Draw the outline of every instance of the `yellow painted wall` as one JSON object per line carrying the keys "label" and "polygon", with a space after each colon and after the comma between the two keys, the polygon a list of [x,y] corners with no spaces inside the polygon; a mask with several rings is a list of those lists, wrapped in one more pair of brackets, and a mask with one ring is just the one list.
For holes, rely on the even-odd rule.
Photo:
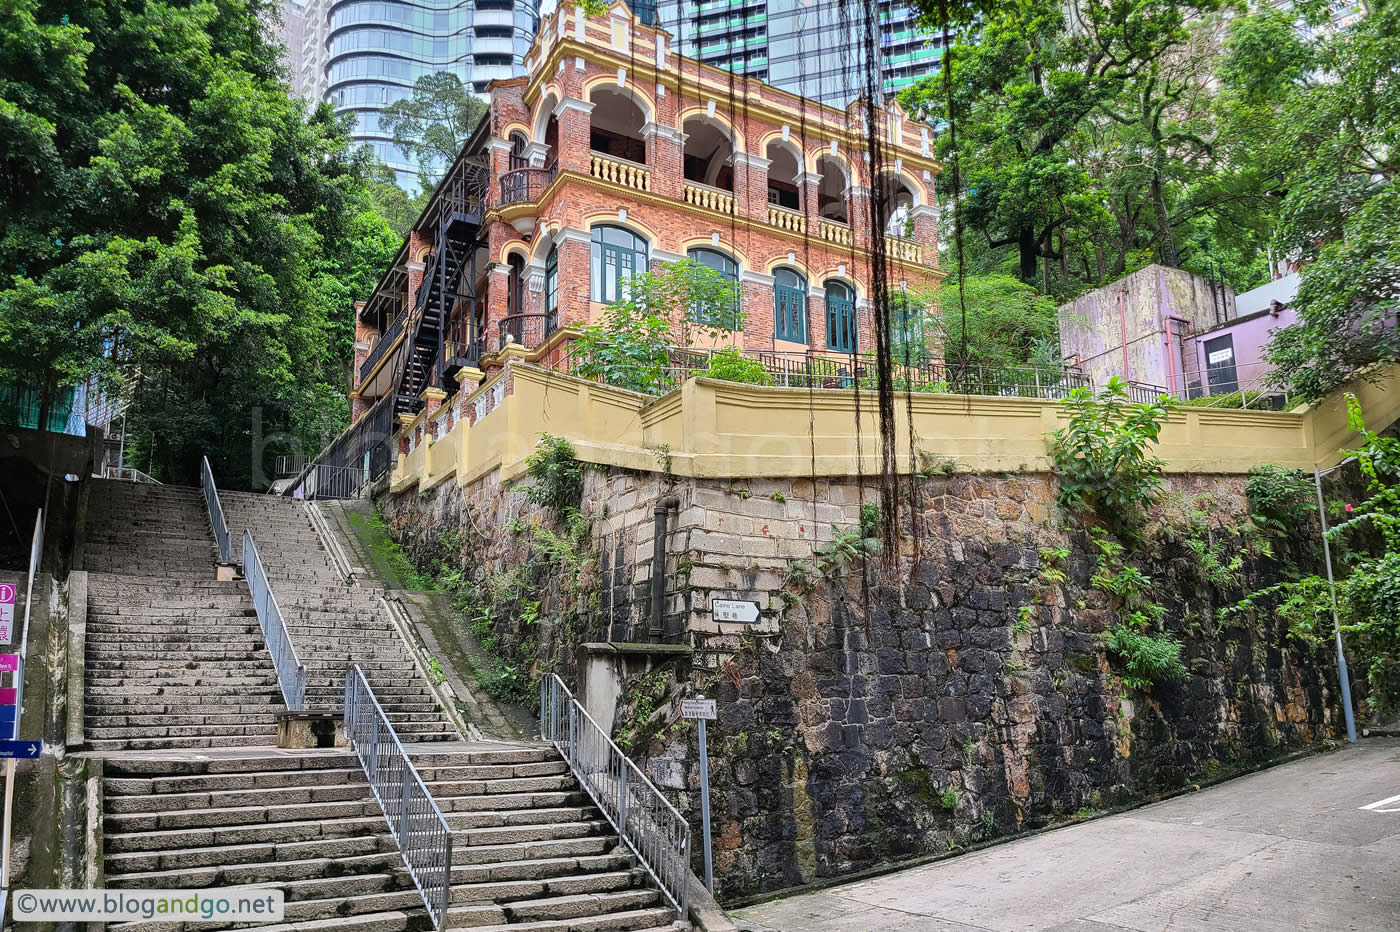
{"label": "yellow painted wall", "polygon": [[[512,361],[508,368],[473,394],[472,399],[494,390],[499,379],[512,378],[515,391],[471,427],[463,420],[433,445],[422,444],[398,461],[391,486],[395,493],[420,484],[424,489],[454,476],[464,486],[499,468],[502,482],[519,477],[541,433],[567,437],[585,462],[642,470],[659,470],[662,447],[668,448],[672,471],[679,476],[734,478],[873,474],[881,468],[875,395],[862,392],[858,411],[853,391],[770,388],[694,378],[661,399],[640,395]],[[1314,406],[1286,412],[1181,408],[1164,427],[1157,450],[1171,473],[1239,474],[1266,463],[1310,469],[1334,465],[1356,438],[1347,426],[1344,396],[1340,393]],[[965,472],[1043,472],[1050,469],[1045,436],[1063,423],[1063,410],[1058,403],[1034,399],[924,394],[897,395],[895,429],[901,472],[910,469],[909,413],[913,416],[915,448],[936,464],[951,461]],[[1400,419],[1400,366],[1376,382],[1353,385],[1371,427],[1378,430]]]}

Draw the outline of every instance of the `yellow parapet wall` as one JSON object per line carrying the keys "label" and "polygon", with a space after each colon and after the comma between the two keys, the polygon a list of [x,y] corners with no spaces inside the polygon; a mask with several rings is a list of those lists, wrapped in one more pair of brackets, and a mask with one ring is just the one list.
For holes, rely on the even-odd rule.
{"label": "yellow parapet wall", "polygon": [[[785,389],[694,378],[662,398],[640,395],[512,361],[503,373],[465,399],[469,406],[483,399],[495,402],[472,426],[462,419],[443,437],[400,456],[392,478],[391,490],[428,489],[452,477],[465,486],[498,469],[502,482],[519,477],[540,434],[549,433],[567,438],[585,463],[657,471],[666,458],[674,475],[713,478],[836,476],[877,473],[880,469],[879,420],[874,393],[845,390]],[[1357,438],[1347,425],[1344,392],[1315,405],[1285,412],[1182,407],[1164,427],[1157,450],[1170,473],[1242,473],[1265,463],[1309,469],[1334,465]],[[897,396],[895,432],[901,472],[911,469],[910,413],[919,465],[950,463],[971,472],[1046,472],[1050,467],[1045,438],[1065,420],[1057,402],[1035,399],[914,393]],[[1370,427],[1380,429],[1400,419],[1400,366],[1375,381],[1353,385]]]}

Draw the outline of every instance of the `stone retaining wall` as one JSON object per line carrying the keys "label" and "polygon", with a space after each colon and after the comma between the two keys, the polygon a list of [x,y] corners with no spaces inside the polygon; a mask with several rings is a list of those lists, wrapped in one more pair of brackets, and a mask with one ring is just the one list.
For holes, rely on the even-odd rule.
{"label": "stone retaining wall", "polygon": [[[1106,595],[1091,585],[1095,551],[1084,528],[1063,528],[1050,476],[934,475],[920,479],[917,523],[902,508],[903,542],[896,571],[890,554],[796,585],[793,565],[860,521],[862,502],[878,499],[873,482],[796,479],[759,481],[670,479],[662,472],[588,471],[583,504],[598,552],[597,607],[589,629],[540,648],[540,658],[571,677],[575,641],[635,639],[647,618],[654,502],[667,493],[681,498],[669,524],[667,613],[694,649],[690,661],[671,661],[627,684],[614,733],[699,826],[696,735],[677,715],[677,697],[702,692],[719,699],[719,717],[710,734],[717,883],[722,901],[792,886],[1019,831],[1154,795],[1334,736],[1339,728],[1334,668],[1327,650],[1293,643],[1274,622],[1221,628],[1215,609],[1280,578],[1285,562],[1313,559],[1305,538],[1272,541],[1273,556],[1248,556],[1233,592],[1208,586],[1179,534],[1167,529],[1190,507],[1205,510],[1229,552],[1249,552],[1230,533],[1248,516],[1243,477],[1174,476],[1147,540],[1130,560],[1155,580],[1170,632],[1184,642],[1189,678],[1134,691],[1099,641],[1119,620]],[[507,567],[524,559],[522,535],[505,530],[513,519],[538,517],[521,493],[502,488],[492,475],[463,489],[453,482],[381,501],[396,532],[414,551],[444,526],[463,530],[463,564],[478,570]],[[715,621],[709,608],[716,597],[757,600],[763,614],[753,625]],[[1045,584],[1041,551],[1067,547],[1063,584]]]}

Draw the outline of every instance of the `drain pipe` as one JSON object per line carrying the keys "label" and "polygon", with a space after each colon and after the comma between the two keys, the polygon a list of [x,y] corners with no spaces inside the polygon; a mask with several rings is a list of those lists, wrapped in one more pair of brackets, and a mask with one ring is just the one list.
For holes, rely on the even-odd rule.
{"label": "drain pipe", "polygon": [[654,545],[651,572],[651,596],[649,638],[650,643],[660,643],[663,635],[663,616],[666,574],[666,539],[668,515],[670,511],[679,507],[679,496],[669,495],[658,500],[654,509]]}

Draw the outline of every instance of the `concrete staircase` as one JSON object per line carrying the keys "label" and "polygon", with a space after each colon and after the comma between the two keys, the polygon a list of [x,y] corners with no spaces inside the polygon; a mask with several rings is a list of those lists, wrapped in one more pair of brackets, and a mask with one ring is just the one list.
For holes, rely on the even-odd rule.
{"label": "concrete staircase", "polygon": [[82,565],[89,571],[85,665],[84,730],[86,745],[93,750],[138,750],[276,744],[276,713],[283,709],[282,698],[246,587],[213,580],[216,554],[201,492],[192,489],[96,479],[90,499]]}
{"label": "concrete staircase", "polygon": [[[332,929],[348,932],[386,932],[428,928],[428,919],[354,756],[340,752],[255,753],[219,752],[196,759],[120,758],[107,761],[104,782],[105,883],[114,889],[270,886],[285,891],[287,924],[267,927],[270,931]],[[645,876],[554,753],[539,747],[482,744],[449,753],[411,749],[415,763],[454,831],[453,884],[448,926],[490,932],[591,932],[605,930],[657,930],[672,923],[675,913],[656,890],[645,885]],[[178,924],[126,923],[109,926],[114,930],[178,929]],[[200,922],[202,930],[227,927]]]}
{"label": "concrete staircase", "polygon": [[380,603],[382,589],[348,584],[336,570],[301,502],[282,497],[235,492],[219,493],[239,560],[244,528],[251,530],[298,655],[308,670],[307,709],[338,710],[343,706],[345,671],[352,662],[360,665],[391,723],[404,741],[456,740],[461,737],[439,707],[436,698]]}

